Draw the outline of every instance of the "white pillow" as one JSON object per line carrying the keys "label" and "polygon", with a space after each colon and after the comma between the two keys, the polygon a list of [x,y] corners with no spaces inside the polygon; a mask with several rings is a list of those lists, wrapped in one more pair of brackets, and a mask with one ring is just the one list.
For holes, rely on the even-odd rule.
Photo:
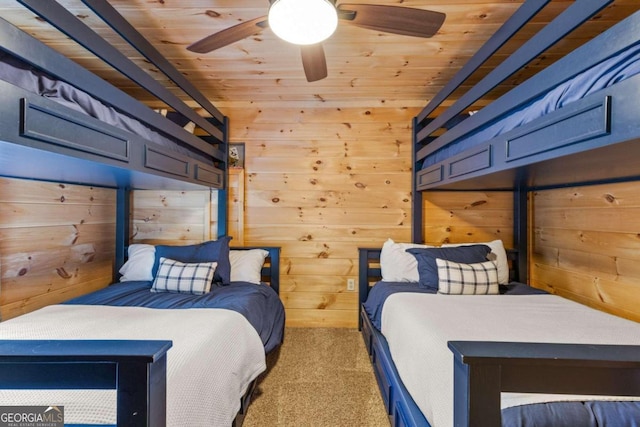
{"label": "white pillow", "polygon": [[161,257],[159,267],[150,292],[169,292],[186,293],[200,295],[207,293],[210,291],[216,267],[218,262],[189,263],[185,263]]}
{"label": "white pillow", "polygon": [[149,281],[153,280],[152,270],[155,260],[155,246],[147,244],[133,244],[128,247],[128,259],[118,272],[122,275],[119,282],[132,281]]}
{"label": "white pillow", "polygon": [[436,263],[438,270],[438,293],[442,294],[459,295],[495,295],[499,293],[498,277],[497,268],[493,261],[488,261],[480,263],[466,264],[436,258]]}
{"label": "white pillow", "polygon": [[419,282],[418,266],[416,258],[412,254],[405,252],[408,248],[430,248],[435,247],[427,245],[410,243],[395,243],[390,237],[383,245],[381,252],[380,259],[381,272],[383,281],[392,282]]}
{"label": "white pillow", "polygon": [[509,284],[509,265],[505,249],[502,241],[498,239],[490,242],[465,243],[457,244],[443,244],[442,247],[449,247],[464,246],[482,244],[489,246],[491,248],[491,252],[496,256],[496,262],[498,273],[498,282],[501,284]]}
{"label": "white pillow", "polygon": [[231,282],[247,282],[257,284],[261,284],[261,271],[265,260],[269,253],[268,251],[261,249],[251,249],[249,250],[230,250],[229,256],[231,267]]}

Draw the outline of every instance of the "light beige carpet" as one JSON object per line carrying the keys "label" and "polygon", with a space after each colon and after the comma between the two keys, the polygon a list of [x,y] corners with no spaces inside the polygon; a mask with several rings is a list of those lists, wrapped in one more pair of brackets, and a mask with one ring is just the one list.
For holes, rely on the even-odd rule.
{"label": "light beige carpet", "polygon": [[370,427],[388,427],[389,423],[363,340],[359,331],[350,329],[286,328],[284,341],[276,360],[271,369],[261,378],[244,421],[243,427],[307,426],[320,427]]}

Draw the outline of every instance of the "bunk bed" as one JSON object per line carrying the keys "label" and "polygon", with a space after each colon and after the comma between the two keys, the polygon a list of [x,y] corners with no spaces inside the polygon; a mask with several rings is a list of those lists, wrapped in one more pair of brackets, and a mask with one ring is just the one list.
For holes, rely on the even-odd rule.
{"label": "bunk bed", "polygon": [[[116,390],[110,401],[117,401],[115,423],[119,425],[166,425],[168,415],[180,426],[165,399],[171,395],[176,371],[193,393],[191,405],[212,407],[203,390],[213,390],[241,408],[230,420],[225,418],[229,410],[211,409],[226,419],[219,423],[240,425],[255,383],[255,377],[264,367],[266,353],[275,354],[281,341],[285,315],[278,297],[279,248],[236,248],[229,252],[226,228],[226,202],[228,134],[227,118],[105,0],[82,0],[85,5],[156,68],[176,84],[174,89],[164,87],[74,14],[56,1],[18,0],[24,7],[154,96],[172,112],[165,117],[0,17],[0,172],[1,176],[114,188],[117,193],[114,277],[126,280],[64,304],[57,304],[2,323],[0,347],[0,369],[6,389]],[[140,189],[195,190],[218,189],[218,240],[201,244],[208,255],[212,245],[218,245],[216,262],[201,259],[198,247],[163,247],[170,265],[191,268],[194,264],[205,265],[198,273],[216,271],[216,284],[204,295],[151,293],[157,277],[154,257],[153,277],[140,278],[138,267],[130,268],[137,256],[127,256],[137,245],[129,245],[130,191]],[[94,334],[82,332],[82,322],[62,321],[67,335],[47,329],[65,317],[110,322]],[[248,365],[253,369],[230,392],[216,376],[235,377],[232,366]],[[197,360],[199,348],[204,364],[197,379],[194,372],[175,365],[181,354]],[[231,268],[240,251],[265,255],[247,267]],[[147,336],[135,327],[156,317],[160,339]],[[211,359],[209,366],[206,358],[215,347],[227,351],[234,360]],[[204,110],[202,117],[173,92],[179,89]],[[20,335],[16,330],[25,330],[24,325],[33,325],[33,334]],[[185,120],[197,128],[197,135],[183,127]],[[228,281],[217,279],[226,264]],[[198,389],[199,383],[213,380],[208,389]],[[190,351],[189,340],[199,341]],[[207,284],[206,278],[198,277],[199,284]],[[251,302],[249,306],[242,302],[243,296]],[[209,331],[206,321],[215,324]]]}
{"label": "bunk bed", "polygon": [[[429,301],[439,288],[426,290],[405,281],[385,284],[385,263],[381,263],[382,248],[360,248],[360,326],[392,426],[484,426],[517,425],[518,417],[540,425],[588,425],[602,409],[588,409],[587,422],[574,418],[538,419],[543,413],[560,414],[558,403],[518,404],[501,411],[501,393],[548,393],[567,398],[566,394],[622,396],[613,426],[638,418],[639,383],[640,363],[637,324],[565,301],[555,314],[577,310],[581,319],[596,317],[595,323],[611,321],[629,334],[617,341],[601,331],[585,339],[536,336],[527,339],[510,329],[525,322],[517,312],[506,318],[504,331],[486,331],[479,326],[492,311],[506,313],[511,302],[528,300],[556,304],[557,295],[540,295],[527,285],[527,191],[599,183],[636,180],[640,129],[637,124],[640,78],[637,58],[640,11],[633,14],[471,115],[465,111],[495,87],[611,3],[607,1],[581,1],[572,4],[442,112],[439,107],[461,84],[549,2],[527,0],[415,118],[413,126],[414,157],[412,242],[399,247],[415,252],[418,270],[437,254],[423,244],[423,192],[444,190],[487,191],[511,191],[514,195],[514,249],[510,251],[513,283],[500,282],[499,293],[527,294],[515,299],[508,296],[448,296],[452,304],[427,302],[415,309],[411,300]],[[401,319],[405,337],[414,325],[423,331],[411,340],[412,350],[398,353],[398,334],[389,337],[382,334],[381,305],[375,305],[374,297],[383,302],[393,294],[394,306],[385,306],[389,317]],[[437,388],[443,384],[421,375],[438,356],[449,361],[436,367],[449,384],[427,394],[436,408],[424,406],[426,391],[416,392],[416,381]],[[457,322],[474,322],[480,334],[456,334],[447,340],[444,330],[455,328]],[[439,335],[441,345],[424,344],[423,335]],[[505,307],[482,306],[487,298],[504,303]],[[419,312],[415,317],[401,318],[398,312]],[[463,313],[476,316],[470,320],[452,315]],[[420,361],[407,368],[406,358]],[[564,408],[575,413],[584,409]],[[576,82],[587,81],[587,88]]]}
{"label": "bunk bed", "polygon": [[[88,0],[84,2],[89,7],[156,67],[174,81],[178,87],[202,107],[209,117],[200,116],[175,94],[162,85],[57,2],[20,1],[30,10],[156,97],[178,117],[194,123],[202,136],[195,136],[176,123],[151,109],[6,21],[0,19],[0,65],[0,87],[3,98],[0,130],[1,150],[0,165],[5,176],[73,182],[110,187],[188,189],[223,188],[227,157],[226,118],[106,1]],[[31,160],[28,164],[21,160],[27,157]]]}

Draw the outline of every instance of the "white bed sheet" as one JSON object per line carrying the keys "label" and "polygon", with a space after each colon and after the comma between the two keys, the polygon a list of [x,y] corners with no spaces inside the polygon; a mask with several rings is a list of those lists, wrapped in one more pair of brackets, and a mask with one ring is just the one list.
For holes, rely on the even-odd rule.
{"label": "white bed sheet", "polygon": [[[557,296],[549,295],[471,296],[405,293],[398,293],[389,297],[384,304],[381,322],[381,332],[387,339],[392,357],[402,381],[420,409],[433,427],[453,426],[453,355],[447,346],[447,341],[458,340],[568,343],[621,344],[640,345],[640,324],[599,311]],[[580,396],[513,393],[502,393],[502,408],[531,403],[565,400],[584,400]],[[614,400],[637,400],[637,398],[617,398]]]}
{"label": "white bed sheet", "polygon": [[[230,426],[240,407],[240,400],[252,380],[266,369],[265,353],[259,335],[246,319],[237,312],[221,309],[191,309],[177,310],[134,307],[119,307],[76,305],[55,305],[0,323],[0,339],[130,339],[173,340],[173,347],[167,352],[167,426]],[[64,405],[66,423],[115,424],[116,395],[114,391],[34,391],[0,391],[0,405]]]}

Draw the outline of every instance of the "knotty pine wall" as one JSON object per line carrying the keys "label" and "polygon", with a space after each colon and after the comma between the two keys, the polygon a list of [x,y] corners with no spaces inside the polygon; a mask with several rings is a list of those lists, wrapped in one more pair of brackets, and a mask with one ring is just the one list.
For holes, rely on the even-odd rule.
{"label": "knotty pine wall", "polygon": [[401,242],[410,239],[411,201],[411,121],[420,109],[380,105],[376,107],[337,107],[319,100],[312,108],[306,108],[242,103],[223,107],[223,112],[229,117],[231,142],[246,143],[244,238],[245,245],[273,245],[282,247],[281,296],[285,306],[288,326],[357,327],[357,292],[347,292],[347,279],[357,280],[358,246],[380,246],[389,237]]}
{"label": "knotty pine wall", "polygon": [[114,190],[84,186],[4,178],[0,178],[0,315],[3,320],[104,287],[111,282],[115,252],[115,217],[116,195]]}
{"label": "knotty pine wall", "polygon": [[596,308],[640,322],[640,195],[638,182],[569,188],[536,192],[532,194],[534,230],[530,271],[532,285]]}
{"label": "knotty pine wall", "polygon": [[424,218],[423,239],[427,244],[438,245],[445,243],[486,242],[498,239],[502,240],[506,248],[512,248],[514,244],[513,239],[513,193],[504,191],[500,192],[438,192],[434,191],[423,193],[423,212]]}
{"label": "knotty pine wall", "polygon": [[176,191],[136,190],[131,193],[131,206],[130,243],[185,245],[200,243],[216,237],[217,217],[217,194],[215,190],[191,191]]}

